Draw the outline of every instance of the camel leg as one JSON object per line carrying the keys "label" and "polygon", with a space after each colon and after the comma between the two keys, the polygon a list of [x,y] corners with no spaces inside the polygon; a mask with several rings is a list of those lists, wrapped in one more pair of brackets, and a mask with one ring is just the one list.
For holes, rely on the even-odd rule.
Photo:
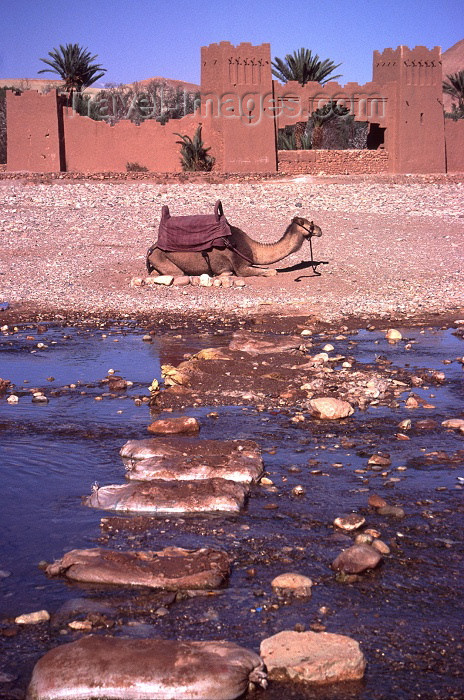
{"label": "camel leg", "polygon": [[268,268],[254,267],[242,259],[234,265],[234,270],[236,275],[240,277],[259,276],[269,277],[277,275],[277,270],[273,268]]}
{"label": "camel leg", "polygon": [[156,248],[148,255],[147,264],[151,266],[159,275],[182,276],[185,274],[177,265],[167,258],[164,252]]}

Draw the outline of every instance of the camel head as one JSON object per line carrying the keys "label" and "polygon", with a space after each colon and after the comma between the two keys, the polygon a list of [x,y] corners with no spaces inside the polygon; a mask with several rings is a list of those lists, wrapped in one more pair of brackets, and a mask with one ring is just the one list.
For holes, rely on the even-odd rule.
{"label": "camel head", "polygon": [[292,220],[292,227],[294,226],[298,227],[305,238],[309,238],[314,236],[318,237],[322,236],[322,232],[321,228],[312,221],[310,221],[302,217],[294,217]]}

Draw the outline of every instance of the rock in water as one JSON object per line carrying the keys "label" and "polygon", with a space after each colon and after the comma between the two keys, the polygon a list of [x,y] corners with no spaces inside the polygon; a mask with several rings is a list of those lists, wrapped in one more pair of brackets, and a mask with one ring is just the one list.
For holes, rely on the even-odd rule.
{"label": "rock in water", "polygon": [[96,508],[127,512],[152,513],[190,513],[219,511],[224,512],[239,512],[244,505],[245,497],[248,491],[246,485],[235,483],[228,480],[218,478],[205,480],[172,482],[159,480],[150,482],[134,482],[127,484],[106,486],[95,489],[90,496],[84,499],[84,504]]}
{"label": "rock in water", "polygon": [[292,595],[296,597],[310,597],[313,583],[311,579],[301,574],[290,572],[276,576],[271,583],[272,589],[279,595]]}
{"label": "rock in water", "polygon": [[149,433],[164,435],[173,434],[194,434],[198,433],[200,429],[200,425],[196,418],[192,417],[175,417],[167,419],[160,419],[156,420],[147,427]]}
{"label": "rock in water", "polygon": [[320,684],[361,679],[364,674],[366,662],[357,642],[346,636],[322,632],[298,632],[286,630],[262,641],[260,651],[261,656],[268,670],[270,678],[282,679],[286,678]]}
{"label": "rock in water", "polygon": [[196,550],[191,550],[175,547],[168,547],[160,551],[133,551],[123,552],[98,548],[92,549],[72,550],[46,568],[46,573],[51,576],[62,575],[71,580],[90,583],[144,586],[169,590],[194,589],[211,589],[218,588],[226,582],[230,572],[230,561],[228,555],[223,551],[204,548]]}
{"label": "rock in water", "polygon": [[89,635],[69,644],[64,644],[48,652],[36,663],[28,691],[28,700],[98,700],[105,698],[116,700],[193,700],[234,700],[246,691],[250,682],[266,686],[266,675],[262,660],[256,653],[229,642],[189,642],[148,639],[128,639]]}
{"label": "rock in water", "polygon": [[390,328],[392,329],[388,329],[385,335],[386,339],[392,342],[396,342],[402,339],[402,336],[401,332],[396,329]]}
{"label": "rock in water", "polygon": [[360,528],[365,522],[365,518],[361,515],[356,513],[352,513],[348,515],[335,518],[334,525],[339,528],[346,531],[352,531]]}
{"label": "rock in water", "polygon": [[246,331],[237,331],[232,335],[232,340],[229,345],[229,349],[233,351],[238,351],[253,355],[260,355],[266,353],[276,353],[285,352],[298,349],[302,344],[301,337],[295,336],[288,336],[270,339],[266,334],[251,333]]}
{"label": "rock in water", "polygon": [[[126,465],[128,479],[143,480],[186,480],[209,479],[217,477],[244,483],[257,482],[263,471],[263,464],[258,445],[250,440],[203,440],[197,443],[186,443],[184,438],[154,438],[147,440],[129,440],[121,449],[120,453]],[[147,456],[140,460],[139,455]]]}
{"label": "rock in water", "polygon": [[315,398],[309,402],[311,408],[316,418],[322,419],[337,420],[347,417],[353,414],[354,410],[350,403],[339,399],[328,397]]}
{"label": "rock in water", "polygon": [[356,544],[341,552],[332,564],[332,569],[350,574],[357,574],[369,569],[373,569],[379,564],[382,559],[381,554],[371,546],[367,544]]}

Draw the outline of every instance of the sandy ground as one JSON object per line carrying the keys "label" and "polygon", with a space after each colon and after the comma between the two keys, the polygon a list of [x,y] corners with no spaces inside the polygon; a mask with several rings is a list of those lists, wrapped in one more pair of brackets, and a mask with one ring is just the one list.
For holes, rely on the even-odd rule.
{"label": "sandy ground", "polygon": [[[349,316],[388,317],[450,313],[461,317],[464,304],[463,291],[464,178],[384,178],[352,177],[322,178],[302,176],[283,180],[184,183],[69,181],[40,182],[34,179],[0,180],[0,301],[9,301],[10,312],[0,312],[1,319],[121,317],[144,318],[170,313],[252,314],[256,313],[303,314],[330,321]],[[221,198],[227,218],[259,241],[268,243],[278,239],[294,215],[304,216],[322,226],[324,237],[313,240],[314,258],[330,263],[319,267],[322,276],[315,277],[310,268],[279,272],[275,278],[248,278],[244,288],[153,287],[131,288],[130,283],[133,277],[146,277],[145,256],[147,248],[156,240],[161,206],[168,203],[172,214],[210,213],[217,198]],[[308,243],[301,250],[274,266],[281,270],[310,259]]]}

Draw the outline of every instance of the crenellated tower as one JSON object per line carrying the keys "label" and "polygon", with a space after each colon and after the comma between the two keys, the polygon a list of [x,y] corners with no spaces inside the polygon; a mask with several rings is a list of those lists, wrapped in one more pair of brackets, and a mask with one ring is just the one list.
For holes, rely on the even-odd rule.
{"label": "crenellated tower", "polygon": [[216,143],[221,145],[222,169],[229,172],[275,172],[277,168],[275,141],[275,123],[272,100],[273,96],[273,86],[271,68],[270,43],[265,43],[255,46],[247,42],[234,46],[228,41],[219,42],[201,48],[201,76],[202,114],[209,120],[211,131],[216,134]]}
{"label": "crenellated tower", "polygon": [[389,146],[392,171],[413,173],[426,172],[445,172],[445,145],[443,123],[442,74],[441,51],[439,46],[429,49],[421,45],[411,49],[405,46],[399,46],[395,49],[387,48],[382,52],[374,51],[373,62],[373,81],[379,85],[394,84],[393,94],[395,103],[389,111],[391,116],[388,127],[390,131]]}

